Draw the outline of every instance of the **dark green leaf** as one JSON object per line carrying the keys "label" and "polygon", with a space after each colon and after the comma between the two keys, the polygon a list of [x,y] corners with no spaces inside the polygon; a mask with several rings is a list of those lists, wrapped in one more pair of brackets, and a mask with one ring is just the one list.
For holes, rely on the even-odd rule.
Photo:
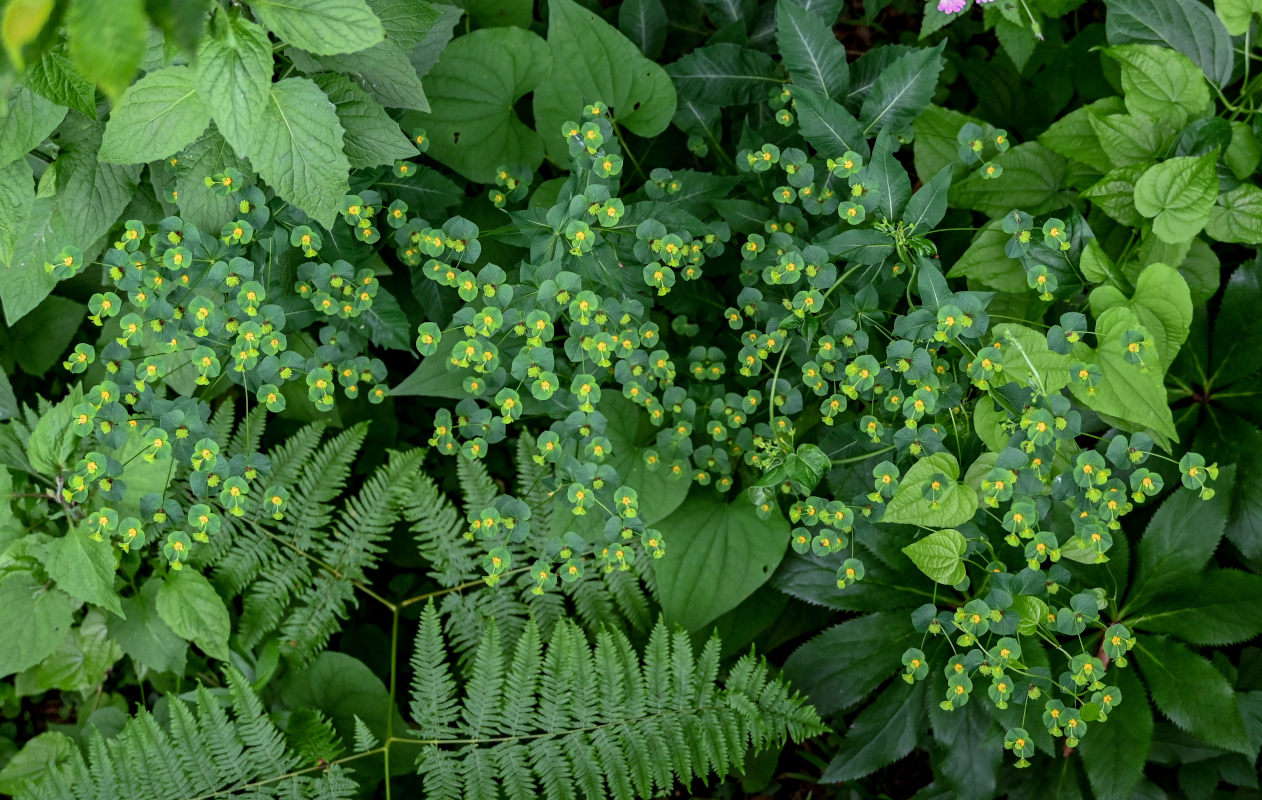
{"label": "dark green leaf", "polygon": [[904,612],[879,612],[850,620],[820,633],[797,649],[785,663],[785,674],[797,689],[807,693],[818,711],[825,715],[851,707],[860,701],[887,678],[905,649],[919,640]]}
{"label": "dark green leaf", "polygon": [[[927,682],[921,681],[911,686],[900,680],[895,680],[851,723],[844,740],[820,780],[825,783],[838,783],[863,777],[906,756],[916,745],[925,724],[925,698]],[[974,742],[969,745],[975,747],[979,744]]]}
{"label": "dark green leaf", "polygon": [[816,15],[802,8],[792,0],[779,0],[776,9],[776,22],[777,40],[782,58],[793,82],[797,87],[806,88],[834,101],[842,102],[849,87],[849,71],[844,47],[834,34],[830,24],[826,24]]}
{"label": "dark green leaf", "polygon": [[1144,637],[1137,643],[1135,660],[1147,683],[1156,707],[1178,727],[1214,745],[1233,752],[1252,754],[1236,694],[1227,680],[1210,662],[1179,643],[1164,637]]}
{"label": "dark green leaf", "polygon": [[666,555],[653,561],[663,611],[668,622],[681,625],[691,631],[699,631],[723,613],[733,608],[769,579],[787,549],[789,534],[787,521],[777,516],[769,520],[758,519],[751,502],[743,495],[728,503],[712,492],[692,495],[671,514],[656,524],[665,539]]}
{"label": "dark green leaf", "polygon": [[909,128],[917,117],[926,109],[935,90],[942,63],[943,40],[937,47],[915,50],[901,57],[881,73],[864,99],[859,116],[865,135],[877,130],[884,129],[897,133]]}
{"label": "dark green leaf", "polygon": [[1107,721],[1101,725],[1093,725],[1079,747],[1087,777],[1096,796],[1101,800],[1129,800],[1136,785],[1142,777],[1152,744],[1154,724],[1152,709],[1143,685],[1136,677],[1134,671],[1128,668],[1111,671],[1109,683],[1115,683],[1122,693],[1123,702],[1109,713]]}
{"label": "dark green leaf", "polygon": [[1198,65],[1212,81],[1225,87],[1232,75],[1233,53],[1231,39],[1223,25],[1209,8],[1195,0],[1107,0],[1106,31],[1110,44],[1143,43],[1164,45],[1180,51]]}

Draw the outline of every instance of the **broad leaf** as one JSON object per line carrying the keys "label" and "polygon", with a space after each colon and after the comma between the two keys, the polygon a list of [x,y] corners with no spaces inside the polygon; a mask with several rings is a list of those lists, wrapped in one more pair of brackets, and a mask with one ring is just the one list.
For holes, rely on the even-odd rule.
{"label": "broad leaf", "polygon": [[646,525],[654,525],[675,511],[685,500],[691,482],[686,478],[670,477],[665,468],[649,469],[643,456],[643,449],[651,445],[657,429],[648,423],[642,410],[632,402],[615,393],[606,393],[598,408],[608,418],[605,434],[612,446],[612,454],[604,461],[616,470],[623,484],[636,490],[640,504],[639,518]]}
{"label": "broad leaf", "polygon": [[25,157],[27,153],[44,141],[57,127],[68,113],[66,109],[19,85],[8,100],[8,113],[0,119],[0,166],[6,166]]}
{"label": "broad leaf", "polygon": [[744,495],[729,503],[712,492],[695,494],[656,525],[665,540],[666,555],[653,562],[664,615],[670,624],[679,624],[691,631],[699,631],[723,613],[735,607],[769,579],[787,549],[789,534],[787,521],[777,516],[767,520],[759,519],[752,505]]}
{"label": "broad leaf", "polygon": [[618,21],[619,29],[637,46],[646,57],[655,59],[660,55],[668,34],[669,20],[661,0],[626,0],[619,6]]}
{"label": "broad leaf", "polygon": [[893,155],[893,137],[886,131],[882,130],[876,138],[870,159],[862,174],[864,178],[874,179],[876,186],[874,193],[876,197],[878,211],[888,219],[895,219],[901,214],[911,194],[911,182],[906,171]]}
{"label": "broad leaf", "polygon": [[[431,110],[427,113],[410,113],[404,124],[426,128],[431,140],[430,155],[473,181],[490,182],[498,165],[520,165],[533,169],[543,160],[543,145],[538,135],[519,120],[513,108],[518,99],[545,79],[551,70],[548,46],[539,36],[519,28],[510,27],[479,30],[458,38],[448,46],[426,80]],[[560,139],[560,120],[555,129],[546,132]]]}
{"label": "broad leaf", "polygon": [[1262,14],[1262,0],[1215,0],[1214,5],[1215,12],[1227,31],[1232,36],[1240,36],[1247,31],[1254,14]]}
{"label": "broad leaf", "polygon": [[1182,585],[1205,568],[1223,536],[1230,507],[1235,467],[1229,466],[1220,469],[1215,495],[1209,500],[1201,500],[1198,492],[1179,489],[1162,503],[1150,521],[1138,546],[1136,575],[1123,609],[1144,614],[1149,599],[1173,587]]}
{"label": "broad leaf", "polygon": [[823,716],[854,706],[889,677],[890,671],[906,648],[919,641],[919,634],[915,634],[904,612],[880,612],[852,619],[826,630],[799,647],[785,662],[784,671],[796,689],[809,694],[812,703]]}
{"label": "broad leaf", "polygon": [[1144,771],[1152,747],[1154,727],[1153,711],[1143,685],[1137,678],[1133,670],[1128,668],[1111,671],[1107,682],[1116,685],[1122,692],[1123,702],[1108,713],[1108,721],[1101,725],[1093,725],[1079,747],[1085,771],[1092,789],[1099,800],[1129,800]]}
{"label": "broad leaf", "polygon": [[308,708],[318,710],[327,716],[337,732],[346,742],[353,739],[356,718],[360,719],[378,739],[384,740],[387,730],[387,716],[393,716],[394,730],[405,730],[406,723],[397,707],[391,704],[390,694],[381,679],[363,662],[349,655],[336,652],[324,652],[305,668],[285,678],[281,692],[282,701],[291,708]]}
{"label": "broad leaf", "polygon": [[[942,452],[923,457],[907,471],[894,495],[887,504],[881,522],[909,524],[935,528],[948,528],[962,525],[971,520],[978,507],[977,492],[971,487],[957,482],[960,467],[952,454]],[[937,474],[945,477],[935,499],[926,498],[926,491]]]}
{"label": "broad leaf", "polygon": [[1193,644],[1221,646],[1247,641],[1262,632],[1262,602],[1262,576],[1232,569],[1216,569],[1203,572],[1178,585],[1178,590],[1153,600],[1145,609],[1145,614],[1130,623],[1139,630],[1170,634]]}
{"label": "broad leaf", "polygon": [[1215,151],[1200,157],[1175,157],[1159,163],[1148,169],[1135,184],[1134,199],[1136,208],[1144,217],[1153,218],[1153,232],[1165,242],[1173,243],[1189,240],[1202,230],[1208,221],[1217,196],[1218,182],[1215,173],[1215,165],[1219,154]]}
{"label": "broad leaf", "polygon": [[976,171],[952,185],[949,196],[953,206],[976,210],[996,219],[1017,207],[1030,214],[1041,215],[1066,205],[1073,196],[1064,191],[1068,161],[1036,142],[1025,142],[995,157],[993,161],[1004,170],[997,179],[988,180],[981,177],[980,171]]}
{"label": "broad leaf", "polygon": [[222,599],[205,577],[190,567],[168,573],[156,595],[156,608],[162,620],[179,636],[194,643],[209,656],[226,661],[229,657],[228,642],[230,627],[228,611]]}
{"label": "broad leaf", "polygon": [[968,277],[989,288],[1002,292],[1016,294],[1028,291],[1026,274],[1018,259],[1009,258],[1005,249],[1012,236],[1002,231],[1002,220],[991,220],[979,229],[972,242],[947,273],[947,277]]}
{"label": "broad leaf", "polygon": [[1228,751],[1254,755],[1245,727],[1236,695],[1227,679],[1206,659],[1179,643],[1164,637],[1143,637],[1137,643],[1135,661],[1144,677],[1156,707],[1179,728]]}
{"label": "broad leaf", "polygon": [[912,226],[917,233],[923,235],[939,223],[947,210],[947,197],[951,179],[951,167],[943,167],[928,181],[923,184],[911,197],[903,213],[903,221]]}
{"label": "broad leaf", "polygon": [[562,123],[578,117],[584,103],[600,101],[608,105],[614,123],[639,136],[651,137],[664,132],[676,110],[676,90],[665,69],[643,56],[635,44],[593,12],[570,0],[549,0],[548,48],[551,52],[551,75],[535,90],[534,105],[536,125],[551,152],[564,154],[565,150],[560,134]]}
{"label": "broad leaf", "polygon": [[290,77],[272,85],[269,102],[256,112],[259,116],[249,147],[250,162],[277,194],[326,227],[330,227],[348,189],[349,164],[343,150],[343,131],[332,104],[316,84],[305,78]]}
{"label": "broad leaf", "polygon": [[218,14],[212,34],[202,39],[195,63],[197,91],[220,132],[231,145],[238,156],[245,157],[259,110],[267,105],[273,70],[272,47],[266,31],[242,17]]}
{"label": "broad leaf", "polygon": [[314,54],[325,55],[356,52],[373,46],[383,40],[385,33],[382,23],[364,0],[306,0],[300,3],[293,0],[251,0],[251,6],[260,20],[281,40]]}
{"label": "broad leaf", "polygon": [[1026,388],[1039,389],[1048,395],[1057,393],[1070,382],[1070,371],[1073,361],[1072,357],[1049,350],[1046,336],[1028,327],[1011,323],[1003,323],[995,326],[992,331],[995,341],[1003,343],[1005,350],[1004,370],[995,379],[996,387],[1013,381]]}
{"label": "broad leaf", "polygon": [[1114,165],[1105,153],[1101,140],[1092,125],[1092,117],[1121,113],[1124,108],[1120,98],[1109,97],[1079,108],[1060,117],[1038,136],[1038,142],[1059,155],[1079,161],[1102,173],[1109,171]]}
{"label": "broad leaf", "polygon": [[108,619],[109,634],[127,655],[146,668],[159,672],[184,673],[188,644],[163,621],[157,610],[157,594],[162,584],[161,579],[154,577],[145,582],[135,596],[123,599],[121,604],[124,617]]}
{"label": "broad leaf", "polygon": [[722,105],[746,104],[765,100],[769,88],[784,84],[784,77],[778,66],[767,54],[732,43],[718,43],[694,50],[668,66],[667,71],[681,95],[700,101]]}
{"label": "broad leaf", "polygon": [[927,682],[922,681],[910,686],[900,680],[895,680],[866,708],[851,722],[837,754],[833,757],[820,780],[825,783],[836,783],[858,779],[902,758],[915,748],[925,724]]}
{"label": "broad leaf", "polygon": [[1205,229],[1209,236],[1221,242],[1249,244],[1262,244],[1262,190],[1250,183],[1243,183],[1230,191],[1218,196],[1217,201],[1210,211],[1210,216]]}
{"label": "broad leaf", "polygon": [[49,575],[61,589],[77,599],[100,606],[119,616],[123,614],[118,593],[114,588],[116,569],[115,548],[107,541],[95,541],[82,528],[76,527],[60,537],[49,539],[41,549],[40,558]]}
{"label": "broad leaf", "polygon": [[804,9],[791,0],[779,0],[776,9],[776,36],[783,62],[795,86],[808,89],[834,101],[842,102],[849,87],[849,70],[847,65],[845,48],[833,33],[831,25],[825,24],[819,17]]}
{"label": "broad leaf", "polygon": [[958,530],[946,529],[933,532],[903,548],[902,552],[927,576],[933,581],[950,586],[958,584],[966,575],[963,559],[967,545],[965,538]]}
{"label": "broad leaf", "polygon": [[1106,29],[1108,41],[1112,44],[1142,43],[1168,46],[1184,54],[1200,67],[1211,80],[1220,86],[1226,86],[1231,79],[1233,63],[1233,45],[1226,30],[1210,9],[1196,0],[1107,0]]}
{"label": "broad leaf", "polygon": [[44,267],[63,247],[73,246],[86,248],[106,234],[132,197],[142,167],[113,165],[97,159],[103,126],[76,114],[63,121],[59,138],[62,149],[56,161],[56,193],[51,196],[39,196],[31,205],[26,221],[17,237],[13,258],[0,273],[0,297],[3,301],[6,323],[12,325],[40,304],[57,284]]}
{"label": "broad leaf", "polygon": [[149,73],[128,88],[111,114],[106,126],[98,156],[102,161],[124,164],[146,163],[171,156],[198,138],[210,123],[210,113],[199,95],[192,69],[188,67],[172,66]]}
{"label": "broad leaf", "polygon": [[1177,51],[1153,45],[1134,44],[1110,47],[1103,51],[1121,65],[1121,76],[1126,107],[1133,114],[1168,119],[1179,127],[1190,118],[1196,118],[1209,109],[1210,93],[1203,74],[1191,60]]}
{"label": "broad leaf", "polygon": [[1148,429],[1157,435],[1160,441],[1179,438],[1167,400],[1162,374],[1156,361],[1147,367],[1127,361],[1124,339],[1128,332],[1143,330],[1142,324],[1133,311],[1124,307],[1114,307],[1105,312],[1097,319],[1095,339],[1098,345],[1094,349],[1084,343],[1076,344],[1072,354],[1075,359],[1098,366],[1103,376],[1094,387],[1088,387],[1076,380],[1070,383],[1071,390],[1077,399],[1091,409],[1119,420],[1130,430]]}
{"label": "broad leaf", "polygon": [[65,19],[71,55],[75,68],[90,81],[99,85],[113,98],[119,97],[127,87],[139,68],[147,50],[146,35],[148,24],[143,0],[111,0],[111,2],[74,2],[69,5]]}
{"label": "broad leaf", "polygon": [[861,125],[843,106],[823,96],[805,89],[794,89],[793,102],[802,135],[816,150],[821,156],[835,158],[839,157],[847,151],[853,151],[866,159],[870,153],[869,146]]}
{"label": "broad leaf", "polygon": [[54,652],[69,633],[73,622],[71,599],[61,591],[49,587],[30,572],[13,570],[0,577],[0,630],[4,631],[6,646],[0,649],[0,678],[20,672],[39,663]]}
{"label": "broad leaf", "polygon": [[344,149],[351,168],[360,168],[391,164],[418,154],[412,143],[381,105],[347,77],[328,73],[315,77],[316,82],[334,104],[340,124],[344,130]]}
{"label": "broad leaf", "polygon": [[1177,270],[1164,264],[1157,263],[1146,267],[1135,283],[1135,290],[1130,299],[1113,286],[1101,286],[1092,291],[1089,297],[1092,314],[1098,317],[1112,307],[1126,307],[1133,311],[1155,342],[1162,373],[1168,369],[1189,333],[1193,315],[1193,304],[1187,282]]}
{"label": "broad leaf", "polygon": [[882,128],[897,134],[910,127],[917,116],[927,108],[935,90],[942,63],[943,40],[937,47],[914,50],[902,56],[881,73],[864,99],[859,116],[865,135]]}

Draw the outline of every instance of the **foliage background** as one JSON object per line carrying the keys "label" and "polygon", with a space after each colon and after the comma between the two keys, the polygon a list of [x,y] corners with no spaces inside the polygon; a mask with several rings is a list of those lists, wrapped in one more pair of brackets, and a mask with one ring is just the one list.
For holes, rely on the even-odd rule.
{"label": "foliage background", "polygon": [[[287,3],[8,0],[0,17],[8,113],[1,119],[0,348],[0,622],[5,632],[0,791],[24,796],[198,796],[604,796],[1201,797],[1256,794],[1262,731],[1262,554],[1257,309],[1262,231],[1254,3],[998,1],[947,14],[932,3],[721,0],[532,3],[312,0],[295,13]],[[609,368],[594,429],[580,398],[583,372],[562,367],[555,402],[489,370],[492,388],[517,385],[528,415],[514,422],[498,393],[470,406],[472,372],[448,368],[423,337],[450,349],[485,308],[530,310],[572,270],[612,316],[633,315],[647,366],[652,329],[690,392],[669,398],[673,377],[644,379],[670,417],[696,429],[669,441],[627,395],[632,379]],[[1039,705],[999,708],[979,677],[972,702],[947,711],[953,611],[981,599],[1014,626],[1053,613],[1044,636],[1099,659],[1106,625],[1124,623],[1137,641],[1113,682],[1125,700],[1073,748],[1051,738]],[[169,434],[170,464],[125,436],[75,436],[73,420],[103,382],[123,320],[102,309],[109,293],[147,323],[185,310],[163,286],[109,278],[131,252],[150,253],[159,276],[183,248],[207,266],[239,255],[255,266],[211,276],[198,295],[229,320],[250,316],[240,285],[257,281],[289,345],[241,358],[239,326],[195,339],[223,364],[223,380],[162,356],[156,330],[117,361],[140,395],[125,414]],[[1045,489],[1018,489],[1068,504],[1038,508],[1067,551],[1088,491],[1070,477],[1092,454],[1114,471],[1157,476],[1152,493],[1132,478],[1117,491],[1133,510],[1112,532],[1105,564],[1087,550],[1019,585],[1026,555],[1017,551],[1008,584],[986,574],[1005,533],[993,469],[1023,438],[1040,400],[1069,427]],[[799,303],[836,287],[825,326],[849,316],[888,327],[934,358],[962,359],[951,399],[900,440],[903,413],[860,385],[834,427],[808,383],[817,340]],[[636,489],[629,546],[570,512],[574,486]],[[1099,331],[1108,313],[1150,362],[1054,348],[1056,332]],[[1003,340],[1003,326],[1037,363],[982,377],[964,370],[964,350]],[[125,552],[91,537],[91,516],[106,507],[143,521],[150,542]],[[372,292],[339,316],[320,311],[340,275],[301,271],[306,261],[342,261]],[[819,500],[859,512],[827,545],[816,530],[790,548],[803,507]],[[909,469],[919,461],[948,477],[961,519],[925,511]],[[433,234],[443,262],[468,268],[472,297],[430,275],[410,247]],[[759,389],[782,410],[718,437],[706,432]],[[648,271],[668,233],[697,246],[664,285]],[[792,285],[775,268],[789,241],[806,262],[838,265]],[[959,337],[943,325],[945,306],[986,317],[993,337]],[[221,526],[204,542],[179,533],[184,514],[204,500]],[[621,197],[626,231],[605,233],[586,208]],[[917,492],[865,500],[886,462]],[[98,450],[113,460],[110,489],[88,486],[85,463]],[[1029,770],[1013,767],[1010,731],[1033,730]],[[1091,363],[1106,371],[1092,386],[1042,380]],[[593,125],[602,141],[593,151],[560,135],[569,122]],[[740,375],[741,347],[771,352],[760,374]],[[926,637],[924,603],[937,605],[949,636]],[[833,168],[845,150],[870,167],[853,181]],[[1073,655],[1067,652],[1028,683],[1050,688]],[[893,235],[876,226],[918,218],[935,230]],[[309,377],[346,368],[359,377],[325,390]],[[723,337],[730,310],[762,339]],[[219,492],[234,479],[248,490],[249,514]],[[1055,609],[1101,619],[1080,637]],[[1187,471],[1220,464],[1211,497]],[[862,433],[871,410],[891,429],[876,442]],[[216,443],[218,465],[194,466],[202,439]],[[924,648],[934,669],[914,676],[908,648]],[[679,481],[645,465],[649,453],[683,472]],[[772,173],[751,166],[771,144],[780,163]],[[586,362],[559,333],[557,360]],[[840,191],[813,208],[802,186]],[[859,581],[839,589],[848,558],[859,560]],[[166,372],[154,382],[136,370],[155,358]],[[570,460],[543,458],[550,432]],[[584,251],[578,231],[597,231],[599,246]],[[755,236],[771,249],[742,259]],[[593,435],[614,455],[592,457]],[[799,344],[766,346],[787,331]]]}

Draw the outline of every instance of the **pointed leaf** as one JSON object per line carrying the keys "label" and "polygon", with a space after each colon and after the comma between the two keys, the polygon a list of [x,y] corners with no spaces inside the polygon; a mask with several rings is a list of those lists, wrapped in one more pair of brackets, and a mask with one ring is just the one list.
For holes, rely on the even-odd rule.
{"label": "pointed leaf", "polygon": [[191,67],[173,66],[150,72],[127,89],[107,121],[98,158],[104,161],[123,164],[146,163],[171,156],[198,138],[210,123],[210,114],[198,94]]}
{"label": "pointed leaf", "polygon": [[776,9],[776,35],[782,59],[795,85],[818,93],[828,99],[842,102],[849,87],[849,70],[846,60],[845,48],[833,33],[830,25],[826,24],[816,15],[802,8],[792,0],[779,0]]}

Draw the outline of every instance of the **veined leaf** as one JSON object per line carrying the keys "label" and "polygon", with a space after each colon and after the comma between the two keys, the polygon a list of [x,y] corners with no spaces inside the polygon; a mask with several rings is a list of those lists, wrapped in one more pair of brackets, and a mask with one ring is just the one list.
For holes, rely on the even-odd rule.
{"label": "veined leaf", "polygon": [[934,48],[918,49],[902,56],[881,73],[864,99],[859,117],[865,135],[882,128],[898,133],[911,126],[916,117],[927,108],[937,84],[937,79],[942,67],[942,52],[945,45],[944,41]]}
{"label": "veined leaf", "polygon": [[1193,314],[1193,305],[1187,282],[1177,270],[1164,264],[1157,263],[1147,266],[1136,281],[1134,294],[1129,299],[1112,285],[1100,286],[1092,291],[1089,297],[1092,314],[1098,318],[1110,308],[1122,306],[1132,310],[1155,341],[1162,372],[1168,370],[1190,330]]}
{"label": "veined leaf", "polygon": [[1228,751],[1252,755],[1255,751],[1250,745],[1236,695],[1227,679],[1206,659],[1179,643],[1164,637],[1144,637],[1137,643],[1135,661],[1148,684],[1154,704],[1179,728]]}
{"label": "veined leaf", "polygon": [[732,43],[718,43],[694,50],[668,66],[667,71],[680,93],[695,100],[722,105],[755,103],[765,98],[769,88],[784,83],[783,75],[774,61],[764,53]]}
{"label": "veined leaf", "polygon": [[938,583],[952,586],[959,583],[966,575],[963,558],[967,545],[965,538],[955,529],[946,529],[935,531],[903,548],[902,552],[927,576]]}
{"label": "veined leaf", "polygon": [[853,151],[866,159],[871,152],[861,124],[841,105],[823,96],[805,89],[795,89],[793,102],[802,135],[816,150],[821,156],[835,158],[848,151]]}
{"label": "veined leaf", "polygon": [[15,571],[6,572],[0,579],[0,626],[5,632],[8,647],[0,648],[0,676],[7,676],[32,667],[54,652],[69,633],[73,622],[71,601],[68,596],[56,589],[47,587],[29,571]]}
{"label": "veined leaf", "polygon": [[218,14],[211,35],[204,38],[199,46],[195,64],[197,91],[210,113],[219,131],[230,144],[239,157],[245,157],[259,110],[266,107],[273,69],[271,42],[262,28],[241,17]]}
{"label": "veined leaf", "polygon": [[1134,198],[1136,209],[1146,217],[1153,218],[1153,232],[1165,242],[1173,243],[1189,240],[1202,230],[1209,219],[1217,196],[1218,185],[1214,167],[1219,154],[1215,151],[1200,157],[1174,157],[1150,167],[1135,183]]}
{"label": "veined leaf", "polygon": [[176,153],[198,138],[210,123],[210,113],[199,95],[191,67],[171,66],[149,73],[128,88],[113,111],[106,125],[98,157],[103,161],[122,164],[135,164],[163,159]]}
{"label": "veined leaf", "polygon": [[169,572],[156,594],[156,608],[162,620],[179,636],[195,644],[211,657],[226,661],[229,657],[228,642],[230,631],[229,615],[223,600],[204,576],[190,568]]}
{"label": "veined leaf", "polygon": [[1179,585],[1179,591],[1155,599],[1148,605],[1144,614],[1131,623],[1135,629],[1169,634],[1196,645],[1222,646],[1247,641],[1262,632],[1262,605],[1257,601],[1262,595],[1262,576],[1232,569],[1213,569],[1200,573]]}
{"label": "veined leaf", "polygon": [[359,168],[390,164],[417,155],[417,151],[409,139],[381,105],[346,76],[325,73],[316,77],[316,82],[334,105],[345,134],[344,149],[351,168]]}
{"label": "veined leaf", "polygon": [[832,33],[832,29],[817,16],[798,5],[794,0],[779,0],[776,9],[776,22],[777,40],[783,60],[795,85],[818,93],[828,99],[842,102],[849,87],[849,71],[844,47]]}
{"label": "veined leaf", "polygon": [[316,84],[305,78],[290,77],[272,85],[268,104],[260,112],[249,147],[250,162],[276,193],[326,227],[332,226],[336,212],[348,190],[349,161],[343,151],[343,131],[332,104]]}
{"label": "veined leaf", "polygon": [[364,0],[256,0],[251,0],[251,5],[260,20],[281,40],[318,55],[358,52],[382,41],[385,34],[382,23]]}

